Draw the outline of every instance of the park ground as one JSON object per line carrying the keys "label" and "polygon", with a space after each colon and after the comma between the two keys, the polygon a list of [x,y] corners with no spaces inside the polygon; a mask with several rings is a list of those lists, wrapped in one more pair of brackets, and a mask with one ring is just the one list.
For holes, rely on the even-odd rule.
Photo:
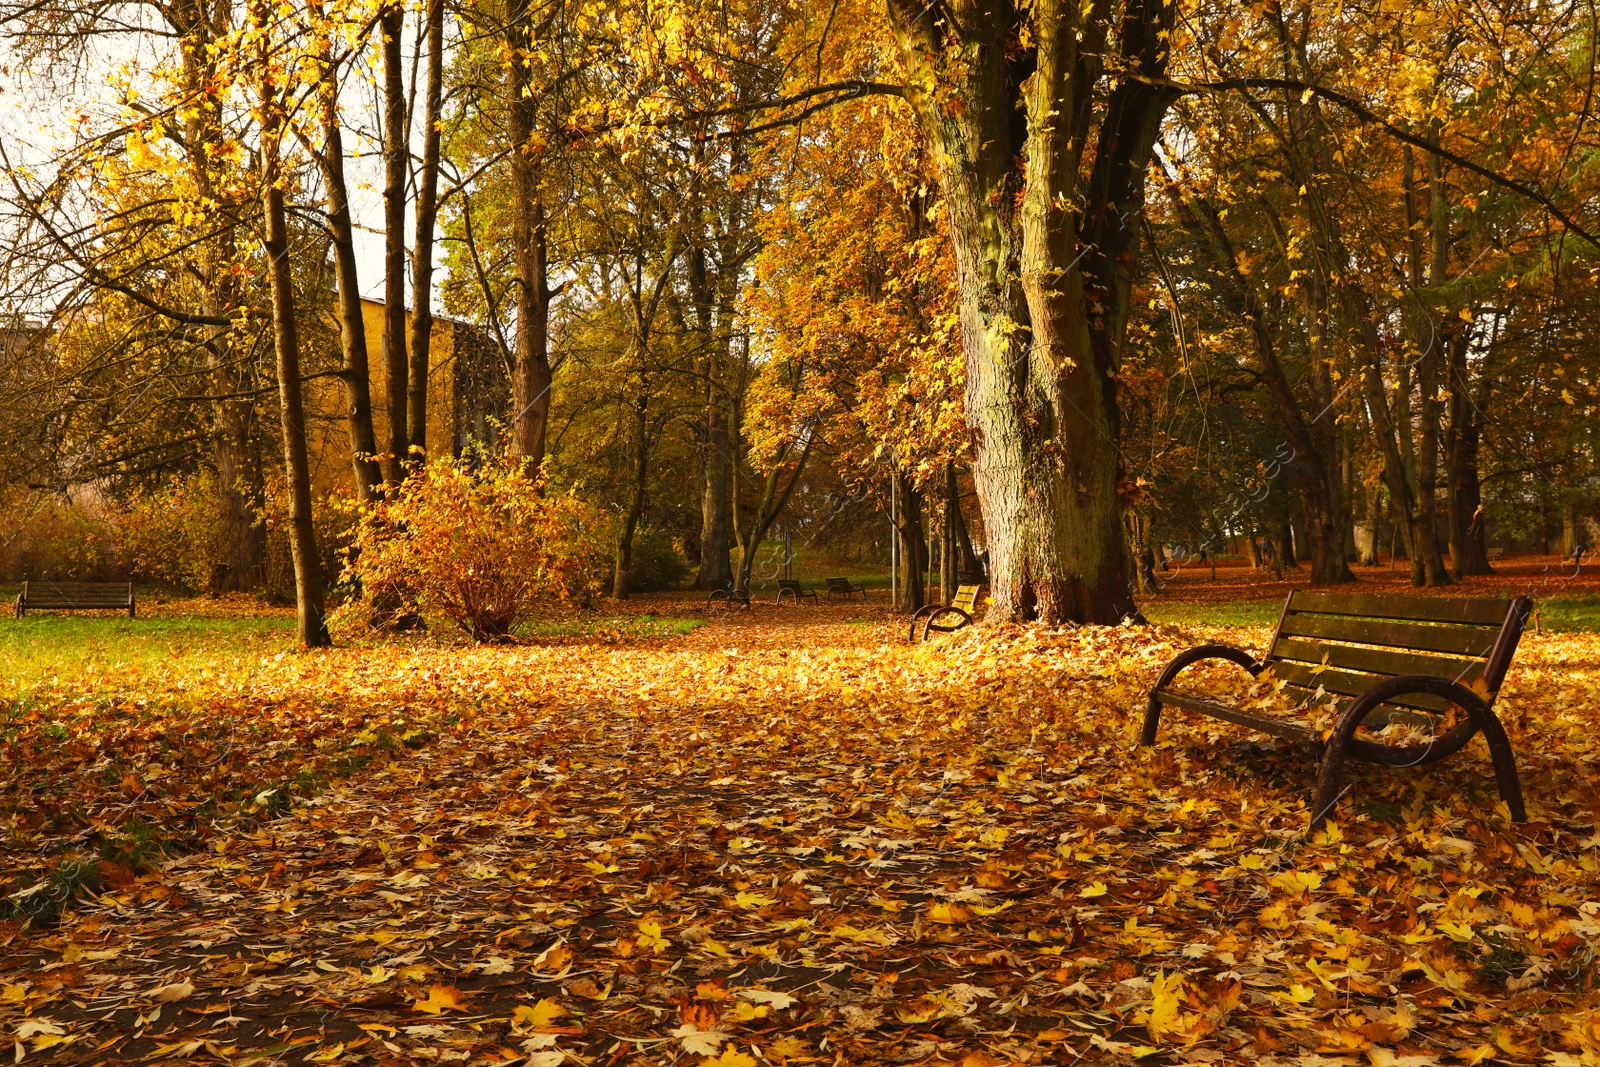
{"label": "park ground", "polygon": [[[910,1064],[1259,1064],[1600,1063],[1600,581],[1551,558],[1521,558],[1453,593],[1530,592],[1541,604],[1497,705],[1518,752],[1531,819],[1513,825],[1498,800],[1482,742],[1432,769],[1353,768],[1353,792],[1326,831],[1307,832],[1312,767],[1304,754],[1219,723],[1171,716],[1154,751],[1136,745],[1145,692],[1174,652],[1205,639],[1261,650],[1288,583],[1263,582],[1242,567],[1177,569],[1146,607],[1150,627],[979,627],[913,648],[876,588],[868,601],[708,615],[690,594],[647,595],[581,618],[533,624],[511,645],[475,648],[442,631],[297,653],[287,612],[244,601],[145,601],[142,618],[41,617],[0,622],[3,911],[0,915],[0,1034],[19,1063],[139,1063]],[[1362,570],[1364,590],[1408,588],[1402,571]]]}

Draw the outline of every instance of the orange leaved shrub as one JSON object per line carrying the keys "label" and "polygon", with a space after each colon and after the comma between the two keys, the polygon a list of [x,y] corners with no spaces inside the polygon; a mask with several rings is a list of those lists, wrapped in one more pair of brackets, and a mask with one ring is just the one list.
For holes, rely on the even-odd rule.
{"label": "orange leaved shrub", "polygon": [[491,459],[474,469],[441,457],[416,470],[390,496],[361,510],[344,577],[358,586],[369,618],[379,625],[413,613],[449,619],[478,641],[501,640],[521,621],[545,606],[586,606],[599,591],[607,560],[598,532],[605,528],[602,518],[574,495],[543,495],[539,481],[512,458]]}

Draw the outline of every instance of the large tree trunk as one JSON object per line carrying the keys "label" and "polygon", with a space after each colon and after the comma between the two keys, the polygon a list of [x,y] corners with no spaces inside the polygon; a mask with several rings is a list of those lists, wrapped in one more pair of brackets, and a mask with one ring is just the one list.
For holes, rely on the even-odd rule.
{"label": "large tree trunk", "polygon": [[412,263],[412,315],[408,378],[407,438],[409,446],[423,456],[427,450],[427,406],[431,351],[433,250],[438,207],[437,194],[441,149],[444,0],[428,0],[425,19],[429,54],[424,119],[424,153],[418,183]]}
{"label": "large tree trunk", "polygon": [[387,481],[397,485],[404,477],[408,454],[407,422],[408,366],[405,339],[405,258],[404,213],[409,149],[406,125],[406,104],[402,65],[402,38],[405,9],[398,3],[388,4],[379,19],[383,61],[383,125],[385,249],[384,253],[385,295],[383,350],[389,428],[385,466]]}
{"label": "large tree trunk", "polygon": [[505,82],[513,215],[513,256],[515,272],[516,340],[513,373],[513,454],[536,471],[544,461],[550,397],[551,371],[548,359],[548,323],[550,296],[547,272],[544,210],[539,187],[539,147],[532,141],[539,103],[532,94],[530,13],[528,0],[514,0],[504,34],[507,48]]}
{"label": "large tree trunk", "polygon": [[[337,68],[330,43],[323,39],[317,45],[324,50],[323,84],[319,88],[319,102],[324,144],[317,158],[328,194],[328,218],[335,260],[343,379],[347,409],[347,425],[357,497],[363,502],[372,501],[379,495],[383,475],[375,457],[378,451],[372,417],[369,358],[359,287],[352,221],[344,163],[341,122],[339,117]],[[320,1],[312,9],[320,16]]]}
{"label": "large tree trunk", "polygon": [[[1040,0],[1027,8],[957,4],[948,11],[907,0],[888,0],[888,10],[909,75],[905,92],[936,157],[957,262],[961,328],[967,368],[966,413],[974,444],[974,478],[985,517],[994,621],[1029,619],[1114,623],[1137,613],[1131,595],[1118,489],[1121,471],[1116,386],[1143,203],[1143,175],[1169,92],[1160,87],[1174,7],[1155,0],[1133,0],[1119,23],[1120,62],[1140,76],[1121,79],[1097,105],[1110,10],[1059,0]],[[1091,138],[1094,164],[1087,178],[1079,174]],[[1019,46],[1016,34],[1023,22],[1030,27],[1032,45]]]}
{"label": "large tree trunk", "polygon": [[[290,540],[296,584],[298,638],[304,647],[326,646],[330,643],[325,620],[322,572],[313,529],[311,488],[292,275],[279,148],[287,120],[263,45],[260,70],[262,203],[265,226],[265,251],[270,285],[285,470],[290,500]],[[259,28],[267,26],[266,5],[258,4],[253,14]]]}

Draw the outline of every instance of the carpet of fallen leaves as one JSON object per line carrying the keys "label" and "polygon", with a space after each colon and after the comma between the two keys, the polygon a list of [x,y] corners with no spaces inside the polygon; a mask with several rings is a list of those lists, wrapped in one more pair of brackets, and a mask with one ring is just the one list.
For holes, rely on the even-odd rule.
{"label": "carpet of fallen leaves", "polygon": [[[1313,767],[1305,754],[1213,721],[1170,714],[1154,751],[1136,746],[1145,691],[1171,654],[1205,638],[1261,647],[1264,629],[980,627],[916,648],[879,607],[759,608],[659,641],[598,638],[478,649],[423,639],[218,665],[214,675],[99,680],[26,695],[3,735],[10,907],[0,952],[0,1029],[20,1062],[688,1064],[1069,1063],[1600,1063],[1600,744],[1600,639],[1591,634],[1529,634],[1498,705],[1519,753],[1531,821],[1509,823],[1480,740],[1441,766],[1397,771],[1352,764],[1353,792],[1325,833],[1306,832]],[[29,903],[54,893],[60,914]]]}

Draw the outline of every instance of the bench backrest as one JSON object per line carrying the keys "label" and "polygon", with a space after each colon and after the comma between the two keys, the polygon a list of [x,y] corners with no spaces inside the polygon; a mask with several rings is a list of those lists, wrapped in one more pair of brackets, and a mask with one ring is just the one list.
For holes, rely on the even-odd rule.
{"label": "bench backrest", "polygon": [[849,592],[853,588],[850,582],[847,578],[841,577],[828,577],[825,580],[830,591],[839,592]]}
{"label": "bench backrest", "polygon": [[29,607],[81,607],[85,608],[104,607],[126,608],[133,598],[133,583],[68,582],[30,581],[23,583],[22,600]]}
{"label": "bench backrest", "polygon": [[[1447,598],[1400,595],[1326,593],[1295,590],[1287,599],[1265,663],[1301,697],[1321,687],[1331,694],[1354,697],[1383,677],[1418,674],[1441,676],[1458,681],[1493,703],[1533,606],[1528,596],[1505,598]],[[1400,696],[1393,703],[1426,711],[1443,711],[1445,700],[1426,694]]]}
{"label": "bench backrest", "polygon": [[792,590],[797,592],[801,590],[801,584],[798,580],[786,579],[779,579],[778,584],[781,591],[785,591]]}
{"label": "bench backrest", "polygon": [[970,615],[975,611],[981,588],[981,584],[963,584],[958,586],[958,590],[952,602],[952,606],[961,610]]}

